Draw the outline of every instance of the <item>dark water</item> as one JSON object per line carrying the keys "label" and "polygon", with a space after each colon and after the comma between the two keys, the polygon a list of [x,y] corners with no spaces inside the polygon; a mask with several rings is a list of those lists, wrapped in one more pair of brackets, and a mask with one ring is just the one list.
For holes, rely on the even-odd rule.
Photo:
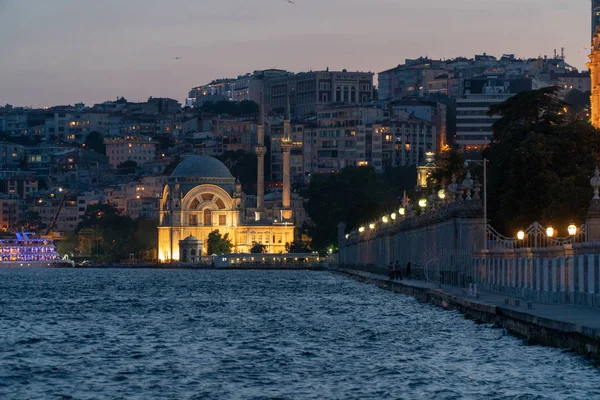
{"label": "dark water", "polygon": [[500,330],[466,320],[459,314],[445,311],[378,288],[322,272],[107,270],[0,270],[0,399],[12,399],[380,399],[387,398],[428,399],[563,399],[600,399],[600,369],[576,355],[556,349],[528,345]]}

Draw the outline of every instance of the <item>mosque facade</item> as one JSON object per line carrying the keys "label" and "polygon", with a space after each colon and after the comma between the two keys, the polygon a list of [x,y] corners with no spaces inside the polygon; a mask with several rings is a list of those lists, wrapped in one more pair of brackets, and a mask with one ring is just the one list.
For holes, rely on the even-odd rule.
{"label": "mosque facade", "polygon": [[[286,252],[286,244],[294,241],[294,217],[290,202],[289,162],[284,164],[283,200],[276,213],[265,209],[264,192],[264,155],[264,102],[261,100],[258,128],[258,143],[255,149],[258,156],[257,199],[256,204],[246,204],[241,183],[234,178],[227,167],[216,158],[196,155],[185,158],[174,170],[164,188],[160,204],[160,220],[158,230],[158,257],[161,262],[178,261],[195,261],[200,255],[200,248],[203,255],[207,255],[207,239],[209,234],[217,229],[221,235],[227,234],[233,245],[233,253],[248,253],[255,242],[266,246],[267,252],[274,254]],[[284,125],[284,139],[290,135],[290,121],[288,104]],[[283,146],[284,158],[289,158],[289,149]]]}

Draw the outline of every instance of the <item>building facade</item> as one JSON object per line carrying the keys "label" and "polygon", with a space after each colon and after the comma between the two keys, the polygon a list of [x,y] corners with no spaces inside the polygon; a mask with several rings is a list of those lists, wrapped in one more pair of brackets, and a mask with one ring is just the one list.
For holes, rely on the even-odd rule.
{"label": "building facade", "polygon": [[210,233],[217,230],[223,235],[227,233],[236,253],[248,253],[254,242],[265,245],[269,253],[284,253],[286,244],[294,241],[294,226],[265,219],[257,220],[246,219],[251,213],[246,206],[240,183],[235,180],[225,165],[213,157],[205,156],[193,156],[186,159],[174,170],[165,186],[160,204],[159,245],[158,254],[161,261],[176,261],[181,259],[179,242],[190,236],[203,242],[203,254],[207,254],[207,240]]}
{"label": "building facade", "polygon": [[490,107],[502,103],[521,91],[532,90],[532,79],[519,76],[512,76],[490,74],[470,79],[465,81],[464,96],[456,100],[457,114],[457,125],[456,142],[464,151],[481,151],[491,143],[493,135],[493,124],[501,117],[497,115],[488,115]]}
{"label": "building facade", "polygon": [[157,143],[150,138],[142,136],[126,136],[122,138],[108,138],[103,141],[106,147],[106,154],[109,159],[109,163],[115,168],[120,164],[127,161],[132,161],[141,164],[145,162],[151,161],[156,159],[156,145]]}

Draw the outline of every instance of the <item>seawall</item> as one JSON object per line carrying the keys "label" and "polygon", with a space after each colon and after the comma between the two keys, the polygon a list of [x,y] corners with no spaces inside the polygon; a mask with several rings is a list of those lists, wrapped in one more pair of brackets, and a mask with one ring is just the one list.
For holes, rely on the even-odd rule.
{"label": "seawall", "polygon": [[[575,312],[569,317],[573,322],[548,317],[547,309],[545,313],[535,309],[529,310],[517,310],[513,307],[494,304],[506,298],[513,304],[514,300],[520,300],[522,304],[525,300],[513,298],[498,294],[483,294],[487,301],[483,301],[458,294],[463,289],[439,288],[429,283],[418,281],[393,281],[384,276],[352,270],[337,269],[332,271],[357,280],[374,284],[384,289],[412,296],[420,300],[440,306],[448,310],[458,310],[468,318],[484,323],[491,323],[527,340],[531,344],[538,344],[569,349],[586,356],[600,360],[600,329],[596,326],[590,326],[583,323],[590,315],[594,318],[594,310],[585,310],[586,314],[582,317],[578,317]],[[600,312],[597,312],[597,322],[590,325],[597,325],[600,321]],[[562,306],[544,305],[544,307],[560,307]],[[526,308],[524,303],[521,308]]]}

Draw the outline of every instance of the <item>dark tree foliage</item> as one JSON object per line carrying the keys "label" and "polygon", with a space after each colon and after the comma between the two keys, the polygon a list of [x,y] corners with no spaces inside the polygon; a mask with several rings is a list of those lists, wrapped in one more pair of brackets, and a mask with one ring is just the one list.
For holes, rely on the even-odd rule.
{"label": "dark tree foliage", "polygon": [[263,244],[257,242],[253,242],[252,246],[250,249],[250,253],[255,254],[261,254],[266,253],[267,249],[267,246]]}
{"label": "dark tree foliage", "polygon": [[39,136],[12,136],[5,132],[0,132],[0,141],[6,141],[12,143],[18,144],[18,145],[34,147],[40,144],[43,139]]}
{"label": "dark tree foliage", "polygon": [[232,252],[233,246],[228,234],[221,235],[218,229],[209,233],[207,240],[208,255],[215,255],[228,254]]}
{"label": "dark tree foliage", "polygon": [[546,88],[539,90],[520,93],[507,101],[490,109],[490,114],[499,114],[502,118],[494,124],[494,140],[485,155],[490,161],[489,170],[488,209],[493,225],[502,232],[511,235],[535,221],[545,224],[551,224],[564,234],[564,227],[573,222],[582,223],[590,202],[591,192],[589,181],[600,155],[599,133],[585,121],[575,120],[565,114],[566,104],[556,97],[557,88]]}
{"label": "dark tree foliage", "polygon": [[242,150],[237,151],[228,151],[217,157],[222,162],[227,166],[234,177],[239,178],[243,186],[244,193],[256,193],[257,171],[257,158],[256,154],[246,152]]}
{"label": "dark tree foliage", "polygon": [[[115,262],[128,258],[132,252],[137,259],[156,260],[157,238],[157,221],[143,218],[134,220],[127,216],[123,215],[113,206],[109,204],[96,204],[88,207],[82,219],[78,225],[77,230],[80,239],[80,251],[85,255],[99,255],[104,261]],[[88,241],[83,246],[81,243]]]}
{"label": "dark tree foliage", "polygon": [[[313,176],[308,190],[308,201],[304,206],[314,225],[309,230],[313,241],[311,246],[316,249],[323,249],[337,244],[337,225],[341,222],[346,222],[348,231],[361,225],[377,219],[384,213],[397,208],[403,191],[415,186],[416,173],[413,169],[391,169],[381,175],[377,175],[373,167],[350,167],[344,169],[338,174]],[[405,173],[415,173],[409,178]],[[410,184],[404,186],[403,181]]]}
{"label": "dark tree foliage", "polygon": [[117,165],[117,173],[119,174],[123,174],[123,175],[136,173],[137,169],[140,166],[134,161],[125,161]]}
{"label": "dark tree foliage", "polygon": [[235,116],[244,115],[257,115],[259,111],[259,105],[253,101],[232,102],[228,101],[219,101],[214,103],[212,102],[206,102],[200,107],[200,111],[205,112],[219,114],[226,114]]}
{"label": "dark tree foliage", "polygon": [[438,167],[432,174],[429,180],[429,184],[433,186],[446,186],[450,184],[454,175],[458,180],[464,173],[464,164],[465,160],[463,154],[455,149],[451,149],[442,156],[438,162]]}
{"label": "dark tree foliage", "polygon": [[37,212],[33,211],[27,211],[19,217],[18,226],[24,231],[28,232],[39,233],[46,226],[43,224],[41,215]]}
{"label": "dark tree foliage", "polygon": [[177,156],[176,158],[167,165],[163,173],[165,175],[170,175],[181,162],[182,161],[180,156]]}
{"label": "dark tree foliage", "polygon": [[104,143],[104,139],[101,133],[96,131],[92,131],[94,132],[89,133],[86,138],[84,142],[85,148],[96,151],[98,153],[105,155],[106,153],[106,148]]}

